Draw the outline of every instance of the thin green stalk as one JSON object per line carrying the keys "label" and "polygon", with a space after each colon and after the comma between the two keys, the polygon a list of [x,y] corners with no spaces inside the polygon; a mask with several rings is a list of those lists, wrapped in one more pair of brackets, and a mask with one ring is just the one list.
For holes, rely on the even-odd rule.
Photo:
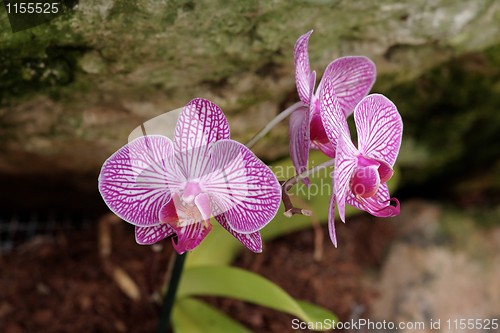
{"label": "thin green stalk", "polygon": [[283,188],[287,191],[296,184],[300,181],[310,176],[319,171],[335,164],[335,159],[331,159],[318,165],[310,169],[306,170],[299,174],[289,179],[283,183]]}
{"label": "thin green stalk", "polygon": [[301,102],[297,102],[283,111],[281,112],[273,119],[262,129],[245,145],[250,149],[251,148],[261,139],[274,127],[279,123],[285,119],[292,113],[296,110],[305,105]]}
{"label": "thin green stalk", "polygon": [[171,331],[171,315],[172,311],[175,301],[177,291],[183,270],[184,265],[187,253],[180,255],[175,253],[173,265],[171,272],[167,290],[165,294],[163,303],[160,315],[160,319],[157,330],[157,333],[165,333]]}

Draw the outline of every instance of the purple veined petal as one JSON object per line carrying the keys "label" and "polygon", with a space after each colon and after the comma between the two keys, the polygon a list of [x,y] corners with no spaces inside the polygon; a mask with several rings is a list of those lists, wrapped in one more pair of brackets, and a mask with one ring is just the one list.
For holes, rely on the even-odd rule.
{"label": "purple veined petal", "polygon": [[198,98],[192,100],[185,106],[180,115],[175,129],[174,140],[175,157],[178,162],[179,167],[184,176],[188,179],[195,179],[208,172],[209,166],[209,160],[207,152],[210,144],[218,140],[229,139],[230,135],[229,125],[225,116],[220,108],[209,100]]}
{"label": "purple veined petal", "polygon": [[337,147],[335,163],[334,175],[333,179],[336,199],[339,213],[341,220],[345,223],[345,205],[348,194],[351,192],[349,188],[349,183],[357,164],[357,160],[356,157],[357,151],[351,140],[349,132],[344,129],[340,133]]}
{"label": "purple veined petal", "polygon": [[[393,217],[399,215],[400,211],[400,205],[399,201],[395,198],[390,198],[389,191],[386,183],[381,184],[377,193],[373,197],[369,198],[363,198],[355,197],[353,193],[349,193],[347,200],[348,204],[358,209],[363,210],[369,213],[374,216],[381,217]],[[393,202],[395,206],[391,205]]]}
{"label": "purple veined petal", "polygon": [[[289,133],[290,145],[289,144],[291,158],[297,174],[299,174],[307,170],[309,153],[310,137],[309,114],[308,107],[304,106],[304,107],[299,108],[291,114],[290,119]],[[306,185],[310,184],[309,178],[304,178],[303,181]]]}
{"label": "purple veined petal", "polygon": [[161,223],[157,225],[149,227],[145,227],[135,226],[135,238],[137,243],[143,245],[148,245],[153,244],[159,241],[175,234],[175,230],[170,226],[176,224],[178,220],[174,202],[170,196],[168,200],[159,211],[158,218]]}
{"label": "purple veined petal", "polygon": [[223,228],[224,228],[232,235],[246,247],[250,250],[255,253],[262,253],[262,240],[259,232],[255,232],[247,234],[238,233],[231,228],[223,213],[219,215],[215,216],[215,218]]}
{"label": "purple veined petal", "polygon": [[176,166],[173,160],[173,146],[171,140],[162,136],[146,136],[138,138],[121,148],[104,162],[99,177],[99,190],[108,207],[117,215],[124,220],[134,225],[147,227],[159,224],[158,214],[161,208],[169,199],[171,189],[179,186]]}
{"label": "purple veined petal", "polygon": [[257,158],[247,147],[233,140],[221,140],[211,145],[211,152],[212,172],[203,185],[205,190],[212,198],[214,216],[224,214],[230,227],[236,232],[246,234],[252,233],[261,229],[274,218],[278,210],[281,199],[281,187],[276,177],[269,167]]}
{"label": "purple veined petal", "polygon": [[161,224],[150,227],[145,227],[135,226],[135,238],[137,243],[143,245],[150,245],[158,242],[159,241],[171,236],[175,234],[175,232],[173,228],[166,224]]}
{"label": "purple veined petal", "polygon": [[381,94],[371,94],[363,99],[355,108],[354,115],[358,136],[358,150],[365,156],[380,160],[388,164],[392,167],[396,160],[401,144],[403,125],[401,117],[396,107],[391,101]]}
{"label": "purple veined petal", "polygon": [[335,225],[335,202],[336,200],[335,191],[333,191],[330,201],[328,215],[328,225],[329,235],[332,242],[335,247],[337,247],[337,241]]}
{"label": "purple veined petal", "polygon": [[[309,100],[311,104],[313,102],[314,90],[315,85],[316,81],[316,75],[317,77],[316,71],[312,71],[309,77],[309,84],[311,88],[310,89]],[[307,105],[306,102],[305,104]]]}
{"label": "purple veined petal", "polygon": [[347,56],[332,61],[327,67],[320,83],[318,87],[318,91],[325,89],[326,82],[331,82],[333,88],[343,112],[346,117],[352,113],[355,107],[370,91],[376,79],[376,68],[374,63],[368,58],[361,56]]}
{"label": "purple veined petal", "polygon": [[337,150],[337,143],[341,132],[345,132],[349,136],[349,131],[347,122],[341,106],[334,92],[332,82],[325,82],[319,96],[320,112],[321,119],[325,131],[331,144],[333,150]]}
{"label": "purple veined petal", "polygon": [[297,41],[294,48],[294,52],[295,74],[297,90],[300,99],[304,104],[308,105],[311,100],[311,95],[314,89],[315,77],[314,73],[314,80],[311,80],[311,73],[309,61],[308,50],[308,44],[309,38],[313,31],[313,29],[307,33],[301,36]]}

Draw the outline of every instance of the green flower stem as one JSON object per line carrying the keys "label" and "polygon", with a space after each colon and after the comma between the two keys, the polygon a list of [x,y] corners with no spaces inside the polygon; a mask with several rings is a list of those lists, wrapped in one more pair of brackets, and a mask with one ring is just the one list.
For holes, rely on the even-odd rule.
{"label": "green flower stem", "polygon": [[188,253],[180,254],[175,253],[173,260],[173,264],[168,284],[168,288],[165,294],[164,300],[160,316],[160,319],[157,330],[158,333],[165,333],[171,331],[171,315],[175,300],[184,265]]}
{"label": "green flower stem", "polygon": [[297,102],[283,111],[281,112],[273,119],[262,129],[245,145],[250,149],[251,148],[261,139],[274,127],[279,123],[289,116],[292,112],[305,105],[301,102]]}

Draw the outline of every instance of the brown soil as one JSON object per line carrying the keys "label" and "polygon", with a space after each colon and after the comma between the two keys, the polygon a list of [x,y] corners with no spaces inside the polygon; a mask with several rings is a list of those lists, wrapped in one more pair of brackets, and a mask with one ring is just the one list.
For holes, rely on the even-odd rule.
{"label": "brown soil", "polygon": [[[0,333],[36,332],[53,333],[60,332],[155,332],[158,319],[159,307],[150,296],[153,286],[159,284],[164,271],[155,269],[155,265],[165,268],[172,249],[168,243],[161,252],[155,255],[150,247],[135,244],[132,227],[121,222],[110,226],[112,238],[112,252],[107,256],[98,245],[98,226],[88,226],[84,230],[59,235],[53,239],[36,238],[17,248],[14,252],[0,256]],[[335,249],[329,241],[326,227],[322,228],[323,252],[320,260],[315,260],[313,255],[317,240],[313,229],[291,234],[266,244],[262,255],[255,255],[246,250],[235,264],[263,275],[281,286],[293,296],[316,303],[331,310],[344,320],[368,314],[370,302],[377,294],[363,283],[367,271],[377,271],[394,233],[394,225],[390,221],[374,223],[376,219],[363,215],[338,226],[339,248]],[[291,332],[291,316],[242,302],[228,299],[206,298],[211,303],[256,332]],[[127,276],[137,283],[127,285]],[[115,274],[118,268],[126,275]]]}

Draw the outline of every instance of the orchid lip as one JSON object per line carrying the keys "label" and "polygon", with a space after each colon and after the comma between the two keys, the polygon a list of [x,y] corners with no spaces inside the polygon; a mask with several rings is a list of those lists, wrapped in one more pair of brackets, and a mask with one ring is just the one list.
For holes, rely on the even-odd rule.
{"label": "orchid lip", "polygon": [[391,167],[384,162],[379,160],[363,156],[360,153],[357,157],[357,166],[350,181],[350,188],[357,198],[369,198],[376,194],[380,184],[387,182],[393,176],[393,171]]}
{"label": "orchid lip", "polygon": [[352,175],[350,187],[355,196],[359,198],[369,198],[375,195],[380,185],[380,178],[378,172],[378,166],[374,165],[369,166],[358,166]]}
{"label": "orchid lip", "polygon": [[400,211],[400,203],[398,199],[394,198],[390,198],[387,202],[388,205],[385,207],[373,212],[376,216],[383,217],[393,217],[399,215]]}

